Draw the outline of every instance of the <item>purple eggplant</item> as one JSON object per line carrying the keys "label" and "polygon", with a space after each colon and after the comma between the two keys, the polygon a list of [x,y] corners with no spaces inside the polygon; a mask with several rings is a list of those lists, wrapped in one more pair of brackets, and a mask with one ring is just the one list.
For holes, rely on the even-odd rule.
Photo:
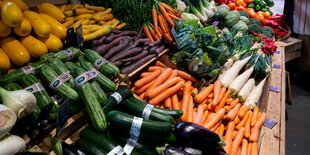
{"label": "purple eggplant", "polygon": [[155,54],[151,54],[147,56],[132,64],[121,69],[121,73],[126,74],[128,74],[132,72],[139,67],[144,64],[151,59],[157,56]]}
{"label": "purple eggplant", "polygon": [[179,149],[169,146],[164,150],[164,155],[191,155],[191,154]]}
{"label": "purple eggplant", "polygon": [[125,62],[132,62],[137,61],[141,59],[149,54],[147,50],[143,50],[141,53],[135,56],[120,60],[120,61]]}
{"label": "purple eggplant", "polygon": [[115,46],[123,39],[124,39],[123,35],[122,37],[120,37],[114,40],[110,43],[108,44],[104,44],[99,46],[94,49],[96,51],[101,55],[103,55],[110,49]]}
{"label": "purple eggplant", "polygon": [[126,37],[122,39],[118,45],[111,48],[104,56],[105,59],[109,59],[115,55],[117,53],[121,51],[127,47],[130,43],[132,39],[132,37],[126,36]]}
{"label": "purple eggplant", "polygon": [[117,61],[123,58],[126,58],[131,56],[136,55],[142,51],[142,48],[140,47],[135,47],[137,48],[133,48],[126,51],[122,52],[122,54],[116,57],[114,57],[110,60],[113,62],[113,61]]}

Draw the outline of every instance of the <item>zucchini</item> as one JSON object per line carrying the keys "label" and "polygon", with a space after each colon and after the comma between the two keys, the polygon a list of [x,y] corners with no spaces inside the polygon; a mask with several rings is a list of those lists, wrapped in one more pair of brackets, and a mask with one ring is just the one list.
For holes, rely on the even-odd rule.
{"label": "zucchini", "polygon": [[[1,79],[0,80],[0,86],[2,86],[8,83],[15,82],[19,81],[22,77],[26,75],[22,69],[23,68],[20,68],[16,70],[7,74],[3,75]],[[39,62],[31,64],[30,66],[34,69],[35,73],[38,73],[39,72],[41,67],[43,66],[45,62],[43,61],[39,61]]]}
{"label": "zucchini", "polygon": [[[109,96],[107,99],[107,100],[106,104],[103,109],[104,113],[106,113],[110,112],[110,111],[115,109],[118,104],[117,105],[117,101],[113,96]],[[119,93],[122,97],[122,99],[125,99],[130,97],[134,95],[133,94],[131,90],[127,88],[123,88],[125,89],[121,89],[115,92]]]}
{"label": "zucchini", "polygon": [[[63,62],[67,62],[69,60],[73,60],[79,57],[80,55],[80,49],[76,47],[70,47],[65,50],[63,50],[57,53],[55,53],[54,57],[59,59]],[[67,53],[69,52],[72,52],[72,56],[70,58]]]}
{"label": "zucchini", "polygon": [[[171,124],[167,122],[161,122],[157,121],[147,120],[144,119],[141,127],[140,132],[144,132],[154,134],[165,135],[169,135],[173,130],[174,126]],[[134,116],[132,115],[127,114],[123,112],[117,111],[110,111],[107,115],[107,119],[112,126],[118,127],[129,131],[132,125],[133,120]]]}
{"label": "zucchini", "polygon": [[39,106],[37,105],[36,105],[32,113],[31,114],[32,117],[31,117],[34,123],[35,119],[36,121],[39,116],[41,112],[41,110]]}
{"label": "zucchini", "polygon": [[[47,60],[49,66],[53,68],[57,74],[58,76],[68,71],[69,71],[60,59],[56,58],[51,58]],[[67,81],[67,82],[71,88],[74,88],[73,78],[72,78]]]}
{"label": "zucchini", "polygon": [[[134,103],[127,99],[125,99],[123,103],[122,105],[121,103],[121,107],[125,109],[130,113],[131,113],[137,116],[142,117],[142,114],[146,106],[142,105],[143,104],[138,104]],[[172,124],[176,123],[175,122],[173,117],[169,115],[165,114],[163,114],[155,112],[152,110],[149,116],[150,121],[151,120],[154,120],[164,122],[168,122]]]}
{"label": "zucchini", "polygon": [[[82,138],[87,139],[97,144],[101,147],[108,152],[109,152],[119,145],[117,142],[109,138],[108,137],[108,136],[102,133],[99,133],[87,128],[86,128],[81,131],[79,136]],[[134,151],[132,151],[131,155],[139,155],[141,154]]]}
{"label": "zucchini", "polygon": [[[58,87],[57,92],[62,96],[71,100],[76,101],[79,99],[79,96],[77,92],[73,89],[65,82],[60,86]],[[43,80],[49,85],[57,76],[57,74],[54,69],[53,69],[48,65],[43,65],[45,66],[41,67],[41,71],[40,73]]]}
{"label": "zucchini", "polygon": [[[116,90],[116,84],[111,80],[102,74],[103,73],[98,72],[97,78],[96,82],[97,81],[104,90],[108,92],[112,92]],[[78,63],[79,61],[80,66],[84,68],[86,70],[90,71],[96,68],[91,64],[91,63],[87,61],[82,57],[80,57]]]}
{"label": "zucchini", "polygon": [[19,90],[24,89],[16,83],[9,83],[5,85],[4,88],[5,89],[11,91]]}
{"label": "zucchini", "polygon": [[[166,109],[155,107],[154,107],[152,111],[155,112],[168,115],[172,116],[174,119],[178,119],[183,115],[183,111],[181,110],[172,110]],[[136,97],[130,97],[129,100],[134,103],[136,103],[137,106],[138,104],[146,106],[148,103],[145,102],[135,98]]]}
{"label": "zucchini", "polygon": [[108,152],[99,146],[95,143],[86,139],[80,138],[82,139],[78,139],[74,144],[75,148],[81,151],[87,155],[106,155]]}
{"label": "zucchini", "polygon": [[[107,125],[104,112],[103,111],[98,100],[98,97],[95,95],[94,90],[90,82],[86,82],[79,87],[77,89],[81,98],[84,103],[88,113],[91,119],[93,127],[98,131],[102,132],[106,130],[107,126]],[[80,75],[86,71],[83,68],[79,67],[71,62],[66,62],[65,64],[70,70],[74,77],[76,77]]]}
{"label": "zucchini", "polygon": [[55,53],[45,53],[47,54],[43,54],[40,58],[41,61],[45,61],[51,58],[54,58]]}
{"label": "zucchini", "polygon": [[[93,91],[95,94],[97,98],[97,99],[101,105],[104,105],[106,102],[107,97],[106,96],[105,92],[104,92],[96,81],[92,80],[93,81],[88,81],[91,83]],[[66,62],[65,64],[69,69],[71,72],[75,68],[76,73],[74,73],[75,78],[76,77],[86,72],[86,70],[71,62]]]}
{"label": "zucchini", "polygon": [[[116,77],[120,72],[119,68],[113,64],[109,62],[105,63],[101,61],[100,61],[101,63],[99,64],[103,63],[99,69],[98,68],[99,72],[100,72],[105,75],[109,77]],[[96,60],[100,59],[104,59],[103,57],[99,55],[96,51],[90,49],[86,49],[84,52],[84,57],[93,64],[97,61]]]}

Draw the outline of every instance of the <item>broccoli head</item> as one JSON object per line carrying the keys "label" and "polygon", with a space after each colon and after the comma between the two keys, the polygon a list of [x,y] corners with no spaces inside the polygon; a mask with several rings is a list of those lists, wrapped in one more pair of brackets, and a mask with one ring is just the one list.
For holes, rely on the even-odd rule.
{"label": "broccoli head", "polygon": [[262,34],[262,27],[258,26],[260,25],[254,24],[249,24],[248,27],[249,32],[251,33],[255,33]]}
{"label": "broccoli head", "polygon": [[254,18],[251,18],[250,20],[250,24],[256,24],[261,27],[262,27],[261,23],[258,19]]}
{"label": "broccoli head", "polygon": [[248,14],[246,11],[240,11],[239,14],[240,12],[240,16],[244,16],[248,18],[249,20],[250,18]]}
{"label": "broccoli head", "polygon": [[275,32],[269,27],[264,27],[262,30],[263,35],[269,38],[273,38],[271,37],[275,36]]}
{"label": "broccoli head", "polygon": [[232,30],[243,31],[247,31],[248,30],[248,26],[245,22],[241,21],[238,21],[232,28]]}

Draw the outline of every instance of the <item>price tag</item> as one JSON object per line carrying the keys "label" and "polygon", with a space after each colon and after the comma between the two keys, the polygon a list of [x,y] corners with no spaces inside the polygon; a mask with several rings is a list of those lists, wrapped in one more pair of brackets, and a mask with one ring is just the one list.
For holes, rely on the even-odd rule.
{"label": "price tag", "polygon": [[74,84],[75,82],[76,87],[79,87],[90,80],[94,79],[96,77],[94,73],[90,71],[86,71],[88,72],[85,72],[74,79]]}
{"label": "price tag", "polygon": [[54,90],[57,90],[58,88],[59,87],[65,82],[72,78],[71,74],[70,76],[70,71],[68,71],[64,73],[55,78],[50,84],[49,87]]}
{"label": "price tag", "polygon": [[279,87],[271,85],[270,86],[270,91],[279,92],[280,92],[280,91]]}
{"label": "price tag", "polygon": [[272,67],[275,68],[279,68],[280,70],[281,66],[281,65],[276,64],[272,64]]}
{"label": "price tag", "polygon": [[264,127],[265,126],[271,129],[278,123],[268,118],[267,117],[264,123]]}
{"label": "price tag", "polygon": [[107,154],[108,155],[123,155],[125,152],[122,147],[118,146],[116,147]]}
{"label": "price tag", "polygon": [[117,102],[118,105],[122,100],[122,97],[118,92],[114,92],[111,96],[115,98]]}
{"label": "price tag", "polygon": [[134,147],[136,144],[138,140],[138,137],[132,136],[131,136],[128,140],[125,146],[124,147],[124,152],[128,155],[130,155],[132,151],[134,148]]}
{"label": "price tag", "polygon": [[26,75],[31,74],[29,73],[35,74],[35,71],[31,65],[26,65],[28,66],[25,66],[21,68]]}
{"label": "price tag", "polygon": [[93,65],[98,71],[102,65],[106,63],[108,63],[108,61],[106,59],[102,58],[101,58],[97,60],[93,63]]}
{"label": "price tag", "polygon": [[147,104],[144,109],[142,114],[142,118],[147,119],[148,120],[152,110],[154,106],[149,104]]}
{"label": "price tag", "polygon": [[275,51],[276,54],[280,54],[280,51]]}
{"label": "price tag", "polygon": [[290,40],[280,40],[285,43],[290,43],[292,41]]}
{"label": "price tag", "polygon": [[74,57],[74,55],[72,51],[67,49],[64,50],[64,51],[68,57],[67,58],[68,61],[73,59]]}
{"label": "price tag", "polygon": [[68,112],[69,114],[69,99],[66,99],[62,104],[61,103],[57,109],[56,123],[57,125],[56,132],[56,136],[58,136],[62,131],[67,124],[67,121],[69,117]]}
{"label": "price tag", "polygon": [[84,41],[83,37],[82,24],[81,24],[76,28],[76,32],[77,36],[76,35],[77,39],[77,45],[78,47],[82,47],[83,41]]}
{"label": "price tag", "polygon": [[142,125],[143,119],[139,117],[136,117],[134,116],[132,124],[130,131],[130,135],[137,137],[139,136],[141,127]]}
{"label": "price tag", "polygon": [[25,88],[23,89],[27,91],[28,91],[32,93],[35,93],[40,91],[45,90],[45,89],[41,83],[36,83],[32,85]]}

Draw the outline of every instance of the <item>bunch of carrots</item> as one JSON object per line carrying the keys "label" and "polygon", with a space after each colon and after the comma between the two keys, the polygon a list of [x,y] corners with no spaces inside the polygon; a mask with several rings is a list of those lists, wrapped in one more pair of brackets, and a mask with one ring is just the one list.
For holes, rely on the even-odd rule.
{"label": "bunch of carrots", "polygon": [[149,39],[152,42],[161,38],[162,37],[164,37],[166,41],[170,43],[171,42],[173,41],[171,32],[171,28],[175,26],[175,25],[172,20],[178,20],[181,18],[185,19],[180,12],[177,11],[168,5],[164,3],[155,1],[152,10],[152,16],[153,24],[149,23],[146,23],[143,28],[145,34]]}
{"label": "bunch of carrots", "polygon": [[222,148],[230,155],[249,155],[258,155],[258,150],[257,143],[259,136],[259,129],[264,123],[267,117],[266,113],[260,113],[258,107],[254,107],[253,111],[250,109],[251,105],[246,106],[239,103],[239,99],[230,97],[231,93],[231,90],[224,88],[219,80],[205,87],[200,92],[192,85],[197,81],[193,77],[185,72],[168,68],[160,62],[156,62],[155,66],[149,67],[147,72],[141,74],[142,78],[135,82],[132,89],[142,100],[158,107],[169,109],[183,109],[183,114],[180,120],[196,123],[220,135],[227,144]]}

